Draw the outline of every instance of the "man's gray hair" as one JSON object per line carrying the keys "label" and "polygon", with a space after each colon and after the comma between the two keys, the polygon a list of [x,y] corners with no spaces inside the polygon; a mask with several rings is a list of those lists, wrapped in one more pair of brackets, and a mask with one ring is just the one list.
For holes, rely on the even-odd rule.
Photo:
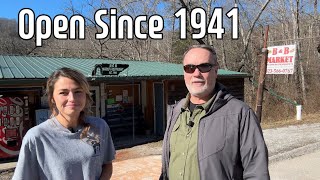
{"label": "man's gray hair", "polygon": [[192,49],[196,48],[200,48],[208,50],[212,55],[212,57],[215,59],[212,59],[216,62],[214,63],[218,63],[217,61],[217,57],[216,52],[213,46],[212,45],[200,44],[195,44],[197,45],[192,45],[187,49],[183,55],[183,61],[185,57],[188,52]]}

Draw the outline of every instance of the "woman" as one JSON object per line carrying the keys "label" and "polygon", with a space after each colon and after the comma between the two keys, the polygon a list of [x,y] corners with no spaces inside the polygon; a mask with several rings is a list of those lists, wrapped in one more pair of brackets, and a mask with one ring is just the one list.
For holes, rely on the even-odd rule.
{"label": "woman", "polygon": [[18,161],[13,178],[14,180],[19,179],[53,179],[76,180],[84,179],[88,180],[103,179],[110,179],[112,172],[112,161],[115,157],[115,152],[109,128],[105,121],[99,118],[91,117],[87,116],[92,100],[90,95],[89,86],[84,75],[77,71],[69,68],[61,68],[53,73],[49,78],[47,82],[47,91],[49,106],[52,113],[51,118],[39,125],[30,129],[26,134],[23,140]]}

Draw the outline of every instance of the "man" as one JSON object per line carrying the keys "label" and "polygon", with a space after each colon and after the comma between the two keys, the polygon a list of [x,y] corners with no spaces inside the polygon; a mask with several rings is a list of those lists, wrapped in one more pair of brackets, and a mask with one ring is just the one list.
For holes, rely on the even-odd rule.
{"label": "man", "polygon": [[270,179],[268,169],[268,154],[261,128],[253,111],[248,105],[230,95],[222,85],[216,82],[218,69],[217,57],[215,51],[211,46],[203,45],[193,45],[185,52],[183,60],[184,70],[184,77],[185,83],[189,92],[186,98],[181,100],[168,111],[168,121],[163,143],[162,166],[162,173],[160,179],[166,179],[175,180],[179,179],[202,180],[249,179],[266,180]]}

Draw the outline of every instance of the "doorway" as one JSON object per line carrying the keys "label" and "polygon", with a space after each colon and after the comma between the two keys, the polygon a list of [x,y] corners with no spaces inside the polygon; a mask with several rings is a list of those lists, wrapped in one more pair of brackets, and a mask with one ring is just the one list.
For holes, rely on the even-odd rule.
{"label": "doorway", "polygon": [[155,134],[158,135],[162,136],[164,133],[164,112],[164,102],[163,97],[164,93],[163,87],[163,83],[157,82],[153,84],[154,94],[154,124]]}
{"label": "doorway", "polygon": [[92,105],[91,106],[91,111],[90,115],[96,117],[101,117],[100,112],[100,93],[99,86],[91,86],[90,89],[91,97],[93,101]]}

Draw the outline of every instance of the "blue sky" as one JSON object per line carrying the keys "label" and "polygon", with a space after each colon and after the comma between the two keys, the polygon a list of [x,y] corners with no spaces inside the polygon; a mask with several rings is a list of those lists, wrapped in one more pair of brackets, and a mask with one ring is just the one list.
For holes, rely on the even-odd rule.
{"label": "blue sky", "polygon": [[17,21],[19,11],[24,8],[29,8],[33,10],[36,16],[40,15],[41,14],[46,14],[52,17],[53,17],[58,14],[64,14],[65,12],[65,6],[67,2],[68,1],[62,0],[6,0],[1,2],[0,18],[16,19]]}
{"label": "blue sky", "polygon": [[[6,0],[1,2],[0,9],[0,18],[2,18],[13,19],[18,20],[18,15],[20,10],[24,8],[27,8],[32,9],[35,14],[35,17],[40,16],[38,15],[44,14],[48,15],[52,18],[59,14],[63,14],[67,16],[69,14],[65,11],[66,7],[70,7],[70,0]],[[86,1],[82,0],[72,0],[73,5],[79,10],[81,9],[82,12],[86,12],[89,13],[89,16],[93,16],[95,12],[91,12],[87,6],[86,5]],[[163,4],[160,4],[158,8],[163,9]],[[96,2],[99,3],[99,1]]]}

